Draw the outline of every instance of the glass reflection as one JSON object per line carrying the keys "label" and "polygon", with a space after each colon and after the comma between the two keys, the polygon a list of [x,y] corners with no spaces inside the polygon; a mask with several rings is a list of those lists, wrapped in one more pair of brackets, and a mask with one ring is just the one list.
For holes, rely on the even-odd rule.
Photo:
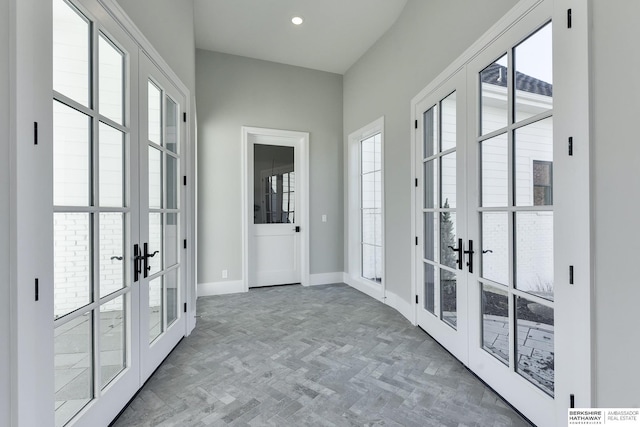
{"label": "glass reflection", "polygon": [[[254,144],[254,224],[289,223],[295,223],[295,182],[294,159],[294,147]],[[373,176],[370,189],[373,193]]]}
{"label": "glass reflection", "polygon": [[161,276],[149,281],[149,300],[148,304],[149,310],[148,309],[149,316],[148,320],[149,342],[150,344],[163,332],[162,325],[163,302],[162,287],[163,277]]}
{"label": "glass reflection", "polygon": [[424,308],[431,313],[435,314],[435,269],[433,265],[426,263],[424,265],[424,292],[425,296],[424,301]]}
{"label": "glass reflection", "polygon": [[456,208],[456,152],[441,157],[441,192],[440,203],[442,208]]}
{"label": "glass reflection", "polygon": [[547,394],[554,396],[554,315],[553,308],[516,296],[516,336],[517,340],[516,371]]}
{"label": "glass reflection", "polygon": [[178,319],[178,311],[179,297],[178,288],[179,274],[178,276],[179,269],[174,269],[165,275],[166,299],[167,311],[167,328]]}
{"label": "glass reflection", "polygon": [[123,189],[124,177],[124,134],[121,132],[101,122],[99,125],[99,192],[100,206],[117,207],[122,207],[124,204],[124,193]]}
{"label": "glass reflection", "polygon": [[515,265],[516,275],[516,288],[546,299],[554,300],[553,253],[553,212],[517,212],[515,219],[515,247],[516,261]]}
{"label": "glass reflection", "polygon": [[93,399],[93,373],[92,366],[93,352],[92,348],[93,338],[93,329],[92,312],[89,312],[67,323],[56,328],[54,333],[55,393],[55,427],[62,427],[88,403]]}
{"label": "glass reflection", "polygon": [[123,124],[124,98],[124,57],[121,51],[117,49],[100,33],[98,50],[99,56],[98,72],[99,78],[99,111],[103,116],[107,117],[117,123]]}
{"label": "glass reflection", "polygon": [[552,24],[548,23],[516,47],[514,51],[514,61],[516,73],[515,78],[515,121],[520,121],[553,108],[553,81],[552,52]]}
{"label": "glass reflection", "polygon": [[440,269],[440,295],[441,315],[441,319],[455,329],[457,328],[457,283],[456,274],[444,269]]}
{"label": "glass reflection", "polygon": [[441,121],[441,152],[456,147],[457,140],[456,135],[456,126],[457,122],[456,117],[456,92],[454,92],[441,101],[441,112],[442,116]]}
{"label": "glass reflection", "polygon": [[483,349],[508,366],[509,360],[509,301],[507,292],[492,286],[482,285],[482,293],[481,297],[482,321]]}
{"label": "glass reflection", "polygon": [[551,117],[517,129],[515,133],[515,148],[514,152],[515,178],[514,182],[516,206],[548,206],[553,204],[553,118]]}
{"label": "glass reflection", "polygon": [[438,145],[438,106],[435,106],[424,113],[423,117],[424,125],[423,155],[425,159],[432,156],[438,152],[437,143]]}
{"label": "glass reflection", "polygon": [[127,259],[124,244],[124,214],[120,213],[99,213],[100,231],[99,235],[100,243],[99,251],[100,255],[100,298],[108,295],[124,287],[124,267]]}
{"label": "glass reflection", "polygon": [[482,277],[501,284],[509,285],[509,241],[508,236],[509,232],[508,213],[504,212],[482,212],[482,249],[481,253],[482,273]]}
{"label": "glass reflection", "polygon": [[457,263],[458,259],[457,252],[451,249],[457,247],[456,236],[456,214],[451,212],[441,212],[440,217],[440,263],[451,268],[457,268]]}
{"label": "glass reflection", "polygon": [[481,142],[481,198],[483,207],[503,207],[507,206],[509,202],[508,193],[508,141],[507,134],[503,134]]}
{"label": "glass reflection", "polygon": [[509,75],[507,56],[506,54],[499,59],[480,72],[481,92],[481,130],[480,134],[484,135],[507,126],[508,99],[507,92],[507,87]]}
{"label": "glass reflection", "polygon": [[101,330],[100,342],[101,385],[103,388],[121,372],[125,366],[125,324],[124,317],[125,313],[124,300],[124,296],[122,296],[100,306],[100,332]]}

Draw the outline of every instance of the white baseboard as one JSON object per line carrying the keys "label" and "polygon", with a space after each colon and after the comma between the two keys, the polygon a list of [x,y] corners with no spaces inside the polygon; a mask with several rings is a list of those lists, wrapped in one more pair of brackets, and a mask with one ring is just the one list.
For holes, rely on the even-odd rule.
{"label": "white baseboard", "polygon": [[393,308],[401,314],[414,325],[416,324],[415,317],[415,310],[411,303],[404,300],[394,293],[387,290],[385,293],[385,304]]}
{"label": "white baseboard", "polygon": [[198,284],[197,287],[197,297],[205,296],[220,295],[245,292],[244,281],[240,280],[234,281],[213,282]]}
{"label": "white baseboard", "polygon": [[343,282],[343,272],[332,272],[328,273],[309,274],[309,281],[308,286],[322,285],[326,284],[341,283]]}
{"label": "white baseboard", "polygon": [[367,295],[379,301],[384,302],[382,285],[352,277],[345,273],[344,276],[344,282],[350,286]]}

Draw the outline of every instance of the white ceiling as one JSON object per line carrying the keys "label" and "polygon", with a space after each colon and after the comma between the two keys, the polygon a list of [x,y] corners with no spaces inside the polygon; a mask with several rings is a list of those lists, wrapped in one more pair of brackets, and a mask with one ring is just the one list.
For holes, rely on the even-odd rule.
{"label": "white ceiling", "polygon": [[[383,35],[399,16],[408,0],[195,0],[195,20],[196,44],[198,48],[343,74]],[[291,24],[291,18],[296,15],[305,18],[301,27]]]}

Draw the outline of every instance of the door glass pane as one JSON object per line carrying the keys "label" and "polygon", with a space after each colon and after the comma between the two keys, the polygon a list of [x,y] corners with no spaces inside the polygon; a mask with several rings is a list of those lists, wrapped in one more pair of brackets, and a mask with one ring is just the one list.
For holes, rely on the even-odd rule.
{"label": "door glass pane", "polygon": [[178,153],[178,122],[179,124],[178,115],[179,113],[178,106],[170,97],[166,96],[166,101],[165,130],[165,145],[168,150],[174,153]]}
{"label": "door glass pane", "polygon": [[484,135],[507,126],[508,108],[507,84],[508,82],[508,60],[506,54],[499,59],[480,72],[481,92],[481,130],[480,134]]}
{"label": "door glass pane", "polygon": [[492,286],[482,285],[482,296],[481,294],[483,348],[499,360],[507,365],[509,364],[509,302],[508,295],[506,291]]}
{"label": "door glass pane", "polygon": [[554,315],[553,308],[516,296],[516,332],[517,344],[516,367],[517,372],[546,393],[552,396],[554,395]]}
{"label": "door glass pane", "polygon": [[90,67],[89,63],[90,51],[89,45],[90,39],[90,23],[79,11],[62,0],[53,0],[53,89],[79,103],[88,107],[90,102],[90,94],[89,90],[90,80]]}
{"label": "door glass pane", "polygon": [[149,299],[148,303],[149,307],[148,313],[149,317],[149,343],[153,342],[162,332],[162,309],[163,305],[162,288],[162,275],[149,282]]}
{"label": "door glass pane", "polygon": [[441,157],[441,208],[456,208],[456,152]]}
{"label": "door glass pane", "polygon": [[510,284],[509,277],[509,242],[508,238],[509,232],[508,213],[504,212],[483,212],[481,225],[482,229],[482,249],[481,253],[482,277],[495,282],[506,285]]}
{"label": "door glass pane", "polygon": [[178,262],[178,241],[179,237],[178,214],[173,213],[166,214],[166,221],[164,237],[165,239],[165,265],[167,269]]}
{"label": "door glass pane", "polygon": [[55,427],[62,427],[88,403],[93,399],[93,375],[92,366],[93,352],[92,348],[93,340],[93,324],[90,312],[56,328],[54,334],[55,378]]}
{"label": "door glass pane", "polygon": [[446,98],[442,100],[441,105],[442,122],[441,127],[441,152],[456,147],[457,138],[456,137],[456,122],[457,124],[456,115],[456,92],[454,92]]}
{"label": "door glass pane", "polygon": [[177,320],[178,316],[178,306],[179,302],[178,287],[178,273],[179,269],[175,269],[165,274],[164,279],[166,290],[167,318],[167,327]]}
{"label": "door glass pane", "polygon": [[106,296],[124,287],[124,276],[126,257],[124,235],[124,214],[120,213],[99,213],[100,225],[100,297]]}
{"label": "door glass pane", "polygon": [[434,314],[435,314],[435,267],[431,264],[425,263],[424,266],[424,309]]}
{"label": "door glass pane", "polygon": [[104,35],[100,34],[98,50],[99,56],[98,60],[99,90],[99,113],[119,124],[123,124],[124,102],[124,58],[123,53],[108,41]]}
{"label": "door glass pane", "polygon": [[376,148],[375,137],[372,137],[362,140],[361,145],[361,157],[362,161],[361,168],[361,173],[364,174],[371,172],[378,169],[376,162]]}
{"label": "door glass pane", "polygon": [[552,25],[549,23],[532,35],[514,49],[514,60],[516,73],[515,110],[516,122],[553,108],[552,35]]}
{"label": "door glass pane", "polygon": [[90,191],[90,128],[91,119],[87,116],[54,100],[53,105],[53,169],[54,205],[61,206],[88,206]]}
{"label": "door glass pane", "polygon": [[123,188],[124,180],[124,134],[121,132],[103,123],[99,123],[99,190],[100,206],[111,207],[120,207],[124,206]]}
{"label": "door glass pane", "polygon": [[158,272],[162,269],[162,261],[163,255],[162,251],[163,235],[162,236],[163,228],[162,220],[163,214],[159,213],[149,213],[149,231],[148,254],[156,254],[148,259],[148,267],[150,267],[147,275],[152,275]]}
{"label": "door glass pane", "polygon": [[124,296],[119,297],[100,306],[100,329],[101,333],[100,340],[101,385],[103,388],[125,368],[125,315]]}
{"label": "door glass pane", "polygon": [[433,212],[425,212],[424,215],[424,257],[428,260],[435,261],[435,254],[437,245],[437,241],[435,237],[438,225],[436,222],[436,214]]}
{"label": "door glass pane", "polygon": [[515,247],[516,261],[515,265],[516,277],[516,288],[550,300],[554,300],[553,263],[553,212],[517,212],[515,219]]}
{"label": "door glass pane", "polygon": [[450,248],[457,246],[456,237],[456,214],[452,212],[442,212],[440,215],[440,263],[449,267],[457,268],[457,252]]}
{"label": "door glass pane", "polygon": [[507,134],[503,134],[481,142],[481,198],[483,207],[505,207],[509,204],[508,193],[508,139]]}
{"label": "door glass pane", "polygon": [[436,206],[437,182],[436,175],[437,177],[437,160],[425,161],[424,166],[424,208],[433,208]]}
{"label": "door glass pane", "polygon": [[368,244],[362,244],[362,277],[368,280],[376,281],[376,255],[375,246]]}
{"label": "door glass pane", "polygon": [[168,154],[164,157],[166,158],[166,174],[165,178],[166,182],[166,208],[171,209],[178,209],[178,160],[174,157]]}
{"label": "door glass pane", "polygon": [[148,84],[148,138],[150,142],[153,142],[159,145],[162,143],[162,98],[161,91],[153,82],[149,81]]}
{"label": "door glass pane", "polygon": [[[294,167],[294,147],[254,144],[254,224],[279,223],[294,223],[295,210],[293,206],[289,205],[290,212],[284,209],[283,200],[293,200],[295,192]],[[288,196],[284,197],[285,189]],[[286,177],[287,185],[284,184]]]}
{"label": "door glass pane", "polygon": [[54,314],[56,318],[60,317],[88,304],[92,301],[91,261],[90,218],[88,213],[54,213]]}
{"label": "door glass pane", "polygon": [[149,146],[149,200],[149,208],[162,208],[162,152],[154,147]]}
{"label": "door glass pane", "polygon": [[423,156],[425,159],[432,156],[438,152],[438,121],[439,123],[438,114],[438,106],[434,106],[423,114],[424,127]]}
{"label": "door glass pane", "polygon": [[440,295],[441,315],[441,319],[455,329],[457,328],[457,281],[456,274],[444,269],[440,269]]}
{"label": "door glass pane", "polygon": [[552,179],[553,151],[553,118],[551,117],[520,128],[515,131],[515,157],[514,161],[515,167],[515,195],[517,206],[531,206],[552,205],[553,184]]}

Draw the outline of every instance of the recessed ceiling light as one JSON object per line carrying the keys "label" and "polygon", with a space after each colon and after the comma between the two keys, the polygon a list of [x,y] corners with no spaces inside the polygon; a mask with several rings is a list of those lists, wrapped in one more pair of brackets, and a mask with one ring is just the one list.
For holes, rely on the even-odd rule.
{"label": "recessed ceiling light", "polygon": [[298,16],[294,16],[291,20],[291,22],[295,25],[301,25],[304,21],[304,19],[302,17]]}

